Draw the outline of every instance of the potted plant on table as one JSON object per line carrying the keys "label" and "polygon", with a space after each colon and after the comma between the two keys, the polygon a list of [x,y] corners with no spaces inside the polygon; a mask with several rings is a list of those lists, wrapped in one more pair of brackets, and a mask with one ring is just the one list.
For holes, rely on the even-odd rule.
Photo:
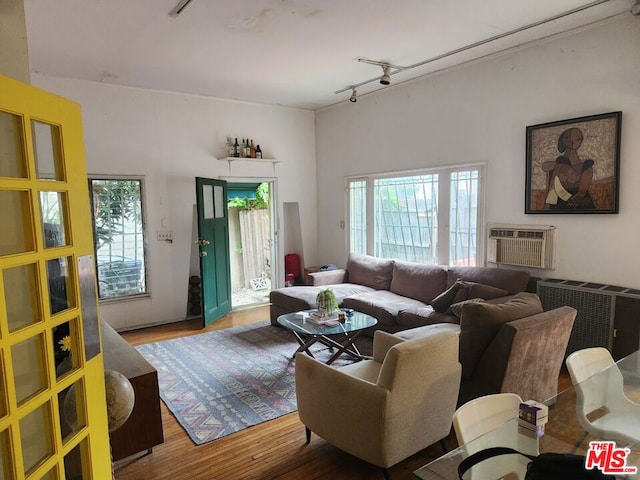
{"label": "potted plant on table", "polygon": [[330,315],[339,310],[338,302],[336,297],[334,293],[331,289],[326,289],[319,292],[316,299],[317,306],[319,311],[323,312],[328,315]]}

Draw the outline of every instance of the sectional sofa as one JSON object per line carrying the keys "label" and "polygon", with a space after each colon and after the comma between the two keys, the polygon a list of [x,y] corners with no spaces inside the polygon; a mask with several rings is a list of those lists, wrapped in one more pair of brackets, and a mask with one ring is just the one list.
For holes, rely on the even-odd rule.
{"label": "sectional sofa", "polygon": [[273,290],[270,294],[270,311],[271,323],[275,325],[278,316],[287,313],[316,308],[315,298],[321,290],[329,288],[334,292],[341,307],[350,308],[374,316],[378,321],[376,328],[392,333],[430,324],[443,323],[459,324],[459,319],[450,306],[474,298],[481,298],[491,303],[502,303],[517,293],[525,291],[529,287],[530,275],[526,271],[479,267],[451,267],[421,264],[380,258],[352,253],[345,268],[308,274],[307,283],[311,285],[289,287]]}
{"label": "sectional sofa", "polygon": [[577,311],[567,306],[544,312],[540,300],[535,293],[535,284],[526,271],[479,267],[444,267],[383,259],[351,253],[345,269],[310,274],[308,281],[312,285],[278,289],[271,292],[271,321],[275,326],[278,315],[316,307],[315,296],[327,287],[333,290],[340,305],[369,314],[378,319],[377,327],[405,340],[436,334],[444,329],[459,334],[459,358],[462,368],[459,404],[486,394],[505,392],[517,393],[523,398],[542,402],[556,395],[558,378]]}

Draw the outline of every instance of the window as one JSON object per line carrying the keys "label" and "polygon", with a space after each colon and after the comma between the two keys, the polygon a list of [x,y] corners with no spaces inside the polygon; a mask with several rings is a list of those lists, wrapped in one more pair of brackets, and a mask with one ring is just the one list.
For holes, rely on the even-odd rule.
{"label": "window", "polygon": [[348,180],[349,242],[351,252],[367,253],[375,256],[429,264],[444,264],[464,266],[475,266],[484,260],[478,257],[478,236],[482,166],[473,166],[462,168],[444,168],[402,175],[379,175]]}
{"label": "window", "polygon": [[100,299],[127,297],[147,293],[146,282],[144,249],[145,245],[141,179],[119,179],[91,178],[89,182],[94,226],[95,254],[98,277],[99,295]]}

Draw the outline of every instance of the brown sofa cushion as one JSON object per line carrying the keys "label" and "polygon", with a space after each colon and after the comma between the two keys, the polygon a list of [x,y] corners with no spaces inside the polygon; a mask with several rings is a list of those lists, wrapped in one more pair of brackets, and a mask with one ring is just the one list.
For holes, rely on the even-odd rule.
{"label": "brown sofa cushion", "polygon": [[378,320],[378,324],[374,328],[392,333],[398,331],[400,327],[396,319],[399,311],[406,309],[414,309],[425,306],[422,302],[408,297],[398,295],[389,291],[378,290],[360,294],[344,298],[343,307],[352,309],[372,316]]}
{"label": "brown sofa cushion", "polygon": [[485,267],[449,267],[448,272],[447,286],[452,286],[456,280],[462,280],[500,288],[506,290],[511,294],[526,291],[530,276],[529,272],[518,270],[513,270]]}
{"label": "brown sofa cushion", "polygon": [[463,377],[468,378],[472,376],[476,366],[487,347],[504,323],[514,320],[541,313],[543,309],[539,297],[532,293],[520,292],[504,303],[499,304],[481,303],[467,303],[463,305],[460,323],[461,328],[460,339],[460,359],[463,369]]}
{"label": "brown sofa cushion", "polygon": [[393,275],[390,287],[390,291],[399,295],[415,299],[427,304],[431,301],[446,288],[447,272],[443,267],[402,261],[395,261],[393,267]]}
{"label": "brown sofa cushion", "polygon": [[377,290],[389,290],[391,284],[393,271],[393,260],[384,259],[355,253],[351,253],[347,262],[348,282],[368,286]]}

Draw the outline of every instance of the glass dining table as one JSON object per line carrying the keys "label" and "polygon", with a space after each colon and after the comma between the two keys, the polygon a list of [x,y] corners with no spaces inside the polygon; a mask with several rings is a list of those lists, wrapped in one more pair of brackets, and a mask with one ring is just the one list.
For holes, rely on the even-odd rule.
{"label": "glass dining table", "polygon": [[[616,441],[616,434],[607,432],[606,416],[615,414],[616,400],[621,395],[620,388],[631,403],[638,403],[637,415],[626,412],[629,422],[638,425],[636,440],[628,439],[622,443],[614,443],[614,448],[628,449],[625,460],[629,471],[616,474],[618,479],[640,479],[640,352],[635,352],[585,380],[578,387],[572,386],[545,402],[548,407],[548,420],[541,435],[537,435],[519,425],[517,417],[509,420],[495,429],[453,450],[415,471],[413,476],[422,480],[455,480],[459,478],[457,469],[462,460],[474,453],[489,447],[509,447],[530,455],[536,455],[547,452],[568,453],[586,455],[591,441]],[[495,479],[510,480],[524,479],[529,459],[521,455],[500,455],[477,464],[464,474],[463,479],[491,480]],[[592,421],[599,417],[605,427],[596,432],[586,432],[580,420],[581,404],[579,400],[589,388],[599,388],[605,403],[586,417]],[[621,374],[623,382],[621,387],[619,380]]]}

